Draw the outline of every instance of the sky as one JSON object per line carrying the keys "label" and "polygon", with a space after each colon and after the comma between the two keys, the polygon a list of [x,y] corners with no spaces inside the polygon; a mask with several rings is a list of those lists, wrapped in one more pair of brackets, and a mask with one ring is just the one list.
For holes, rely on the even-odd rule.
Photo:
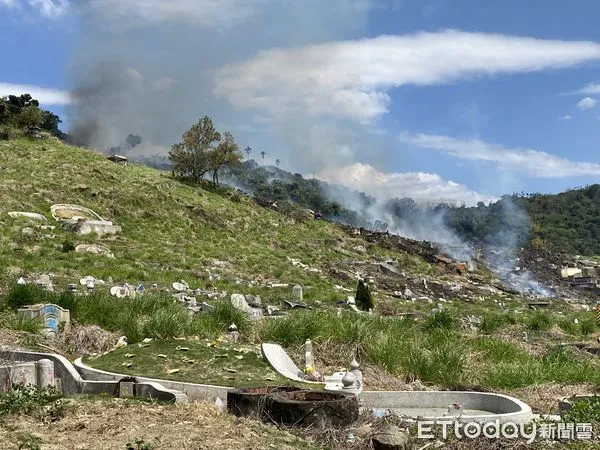
{"label": "sky", "polygon": [[0,0],[0,95],[29,92],[47,108],[61,115],[66,132],[82,133],[90,146],[105,148],[119,144],[129,132],[144,137],[139,153],[162,154],[203,114],[211,115],[219,129],[232,131],[240,146],[266,152],[265,165],[279,159],[284,169],[316,177],[384,198],[409,196],[422,201],[441,200],[473,204],[517,192],[554,193],[600,181],[600,28],[596,25],[600,3],[586,0],[489,0],[303,0],[143,0]]}

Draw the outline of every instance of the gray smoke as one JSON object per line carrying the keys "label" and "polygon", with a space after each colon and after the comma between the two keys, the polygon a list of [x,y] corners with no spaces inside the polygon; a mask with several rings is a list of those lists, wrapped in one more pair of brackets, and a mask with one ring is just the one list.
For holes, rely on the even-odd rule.
{"label": "gray smoke", "polygon": [[[270,48],[283,48],[356,37],[364,25],[372,0],[307,0],[300,2],[285,0],[181,0],[174,2],[163,0],[149,0],[141,4],[132,0],[82,0],[75,4],[84,36],[73,56],[69,73],[76,104],[67,112],[71,126],[69,133],[75,143],[105,150],[121,144],[123,137],[131,133],[142,137],[145,143],[135,151],[153,155],[159,148],[164,153],[192,123],[205,114],[212,116],[218,129],[231,131],[242,147],[246,145],[262,149],[286,162],[297,164],[297,171],[310,170],[321,167],[324,159],[333,161],[338,141],[348,142],[352,139],[334,127],[323,129],[304,117],[291,117],[283,124],[275,125],[273,134],[252,132],[259,120],[252,112],[234,111],[225,100],[214,95],[214,78],[217,71],[228,64],[254,57],[259,51]],[[329,151],[329,157],[316,159],[298,157],[303,149],[319,147],[321,152]]]}

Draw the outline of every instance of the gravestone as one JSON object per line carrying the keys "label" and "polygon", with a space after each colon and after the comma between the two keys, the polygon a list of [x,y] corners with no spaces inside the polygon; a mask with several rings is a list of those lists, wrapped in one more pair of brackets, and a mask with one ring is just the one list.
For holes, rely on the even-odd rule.
{"label": "gravestone", "polygon": [[299,300],[303,300],[303,291],[302,286],[298,285],[295,285],[292,290],[292,294],[294,298]]}
{"label": "gravestone", "polygon": [[252,309],[248,304],[246,301],[245,296],[241,294],[232,294],[231,297],[231,302],[234,307],[238,309],[248,313],[252,313]]}
{"label": "gravestone", "polygon": [[59,332],[61,324],[66,331],[70,324],[70,312],[68,309],[64,309],[57,305],[51,304],[41,304],[39,305],[32,305],[18,310],[18,316],[27,319],[39,319],[44,328],[44,332],[47,337],[55,337]]}

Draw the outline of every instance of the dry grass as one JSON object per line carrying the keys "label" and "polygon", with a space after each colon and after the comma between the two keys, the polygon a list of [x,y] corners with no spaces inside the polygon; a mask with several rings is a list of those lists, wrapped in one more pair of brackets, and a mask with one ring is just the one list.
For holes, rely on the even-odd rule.
{"label": "dry grass", "polygon": [[147,403],[118,399],[76,399],[68,399],[67,416],[55,424],[43,424],[28,416],[13,416],[6,419],[5,426],[0,429],[0,449],[16,448],[17,435],[27,433],[42,439],[44,450],[82,449],[123,450],[128,442],[140,439],[151,445],[153,450],[164,449],[192,450],[207,449],[266,449],[319,448],[291,434],[255,421],[240,419],[218,411],[214,406],[205,403],[179,406]]}
{"label": "dry grass", "polygon": [[111,349],[116,343],[118,338],[118,334],[109,332],[95,325],[89,326],[74,326],[68,331],[61,334],[57,343],[60,348],[69,354],[78,356],[83,355],[87,355],[95,353],[102,353]]}

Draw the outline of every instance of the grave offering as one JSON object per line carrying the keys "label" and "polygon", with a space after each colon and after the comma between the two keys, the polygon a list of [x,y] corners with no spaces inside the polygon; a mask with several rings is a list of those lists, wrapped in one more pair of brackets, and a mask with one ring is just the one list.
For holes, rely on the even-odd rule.
{"label": "grave offering", "polygon": [[114,254],[106,247],[102,245],[98,244],[80,244],[76,246],[75,251],[81,253],[89,253],[101,255],[104,255],[110,258],[114,258]]}
{"label": "grave offering", "polygon": [[48,337],[55,337],[59,332],[61,325],[64,329],[68,329],[70,322],[70,312],[68,309],[64,309],[57,305],[51,304],[42,304],[38,305],[32,305],[18,310],[18,317],[28,319],[39,319],[44,328],[44,334]]}
{"label": "grave offering", "polygon": [[15,212],[9,212],[8,215],[13,218],[25,218],[33,220],[42,221],[47,221],[46,217],[42,215],[37,213],[27,212],[13,211]]}

